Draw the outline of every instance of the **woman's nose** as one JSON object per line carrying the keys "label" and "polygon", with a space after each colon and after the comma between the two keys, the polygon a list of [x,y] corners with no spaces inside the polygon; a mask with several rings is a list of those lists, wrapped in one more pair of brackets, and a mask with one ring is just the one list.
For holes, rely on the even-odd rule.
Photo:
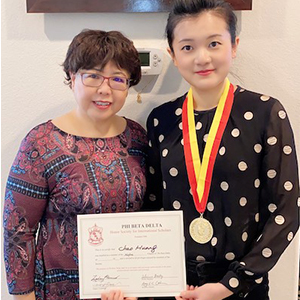
{"label": "woman's nose", "polygon": [[97,88],[97,92],[101,94],[107,94],[111,93],[111,87],[109,85],[109,80],[108,78],[104,78],[104,79],[101,85]]}
{"label": "woman's nose", "polygon": [[211,62],[211,58],[210,53],[207,49],[203,48],[199,49],[198,49],[197,53],[196,51],[195,63],[199,64],[204,65]]}

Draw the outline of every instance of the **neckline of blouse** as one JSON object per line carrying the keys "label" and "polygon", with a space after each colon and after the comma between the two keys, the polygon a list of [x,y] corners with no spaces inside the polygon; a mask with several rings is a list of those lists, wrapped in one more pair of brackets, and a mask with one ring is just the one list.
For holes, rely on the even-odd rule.
{"label": "neckline of blouse", "polygon": [[[214,113],[216,111],[217,107],[216,105],[216,107],[206,110],[200,110],[202,111],[194,110],[194,114],[197,115],[205,114],[210,113]],[[237,87],[235,91],[234,92],[234,97],[238,94],[241,89],[241,88],[238,84]]]}
{"label": "neckline of blouse", "polygon": [[120,133],[114,136],[108,137],[90,137],[82,136],[74,134],[69,133],[61,129],[54,124],[51,119],[47,121],[54,127],[52,128],[54,128],[58,131],[62,133],[64,135],[68,136],[72,136],[76,138],[83,139],[97,140],[101,139],[102,140],[106,140],[119,138],[124,135],[125,135],[128,130],[129,130],[129,122],[127,118],[126,117],[122,117],[126,120],[126,125],[124,130]]}

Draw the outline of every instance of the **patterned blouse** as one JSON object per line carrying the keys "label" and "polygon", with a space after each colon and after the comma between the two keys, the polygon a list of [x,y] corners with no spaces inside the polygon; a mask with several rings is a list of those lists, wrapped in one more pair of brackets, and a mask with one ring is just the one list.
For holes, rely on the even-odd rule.
{"label": "patterned blouse", "polygon": [[[140,209],[146,186],[145,177],[145,149],[147,142],[145,130],[134,121],[127,119],[127,126],[123,133],[115,137],[109,138],[88,138],[71,135],[64,132],[55,126],[51,121],[38,125],[30,131],[23,141],[9,174],[5,196],[4,219],[4,252],[8,286],[10,294],[24,294],[35,290],[37,300],[47,299],[56,300],[74,300],[79,298],[78,260],[77,241],[77,226],[76,219],[78,214],[113,213],[132,211],[136,211]],[[35,236],[38,231],[38,238],[35,244]]]}
{"label": "patterned blouse", "polygon": [[[238,87],[235,92],[232,110],[221,141],[214,168],[210,192],[204,216],[213,225],[213,237],[207,244],[200,244],[194,241],[189,232],[190,223],[199,216],[194,204],[190,189],[184,158],[182,127],[182,105],[185,99],[185,95],[171,102],[165,103],[151,112],[147,122],[149,145],[149,180],[147,184],[149,190],[145,199],[144,209],[183,210],[185,232],[188,284],[199,285],[196,270],[202,262],[214,262],[227,268],[219,281],[234,293],[242,297],[262,282],[267,273],[275,264],[298,230],[299,222],[298,212],[300,204],[297,162],[293,135],[287,115],[280,102],[268,96],[258,94]],[[201,160],[208,134],[216,109],[205,111],[195,111],[195,124]]]}

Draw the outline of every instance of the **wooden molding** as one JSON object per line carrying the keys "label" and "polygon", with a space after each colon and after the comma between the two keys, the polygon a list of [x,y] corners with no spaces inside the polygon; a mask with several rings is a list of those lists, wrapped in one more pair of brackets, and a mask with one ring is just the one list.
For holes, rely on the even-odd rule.
{"label": "wooden molding", "polygon": [[[168,12],[172,4],[173,0],[103,0],[27,0],[27,13],[60,13],[93,12],[141,12]],[[252,0],[226,0],[232,5],[235,10],[252,10]]]}

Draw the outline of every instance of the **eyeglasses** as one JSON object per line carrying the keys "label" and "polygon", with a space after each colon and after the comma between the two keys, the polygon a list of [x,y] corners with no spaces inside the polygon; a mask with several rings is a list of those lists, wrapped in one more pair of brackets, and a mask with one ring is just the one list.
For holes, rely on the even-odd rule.
{"label": "eyeglasses", "polygon": [[106,78],[108,80],[108,84],[111,89],[124,91],[125,90],[129,88],[129,84],[131,80],[121,76],[114,76],[108,77],[95,73],[79,73],[81,77],[82,84],[88,87],[100,87],[103,83]]}

